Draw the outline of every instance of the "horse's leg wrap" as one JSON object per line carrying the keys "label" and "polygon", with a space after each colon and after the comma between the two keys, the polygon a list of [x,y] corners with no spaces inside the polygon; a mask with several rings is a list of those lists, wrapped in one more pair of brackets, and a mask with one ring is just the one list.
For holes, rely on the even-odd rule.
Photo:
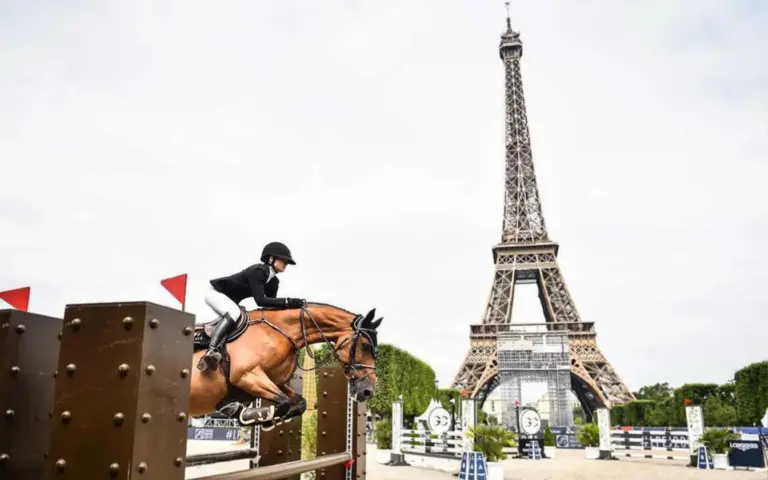
{"label": "horse's leg wrap", "polygon": [[275,406],[273,405],[267,407],[244,408],[240,413],[239,418],[240,423],[244,425],[250,425],[256,423],[261,424],[269,421],[274,418],[275,410]]}
{"label": "horse's leg wrap", "polygon": [[256,397],[275,403],[269,407],[251,408],[246,409],[240,413],[239,419],[244,425],[257,424],[263,424],[280,418],[286,415],[290,409],[292,403],[291,398],[276,385],[271,380],[262,369],[257,367],[238,378],[233,380],[232,384]]}
{"label": "horse's leg wrap", "polygon": [[272,418],[262,423],[261,424],[261,431],[267,432],[271,430],[277,426],[282,424],[285,420],[285,416],[289,414],[292,406],[290,402],[286,402],[284,403],[280,403],[272,407],[274,411]]}

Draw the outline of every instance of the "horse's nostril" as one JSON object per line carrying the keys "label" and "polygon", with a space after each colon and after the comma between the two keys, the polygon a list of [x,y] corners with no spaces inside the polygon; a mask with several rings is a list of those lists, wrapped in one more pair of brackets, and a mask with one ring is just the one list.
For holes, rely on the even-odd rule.
{"label": "horse's nostril", "polygon": [[371,397],[373,393],[372,389],[367,388],[365,389],[364,389],[362,393],[365,398],[369,398]]}

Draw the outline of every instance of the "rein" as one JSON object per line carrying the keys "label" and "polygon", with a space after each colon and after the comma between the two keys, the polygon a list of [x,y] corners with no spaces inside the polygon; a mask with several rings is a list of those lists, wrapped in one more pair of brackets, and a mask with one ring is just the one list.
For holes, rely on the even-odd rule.
{"label": "rein", "polygon": [[[374,349],[374,359],[376,355],[373,341],[369,332],[359,326],[359,322],[363,317],[358,313],[352,323],[354,329],[353,333],[345,337],[334,346],[319,326],[313,315],[304,307],[300,307],[299,320],[307,354],[311,358],[315,358],[309,345],[305,317],[305,313],[309,317],[325,343],[332,352],[336,361],[344,366],[345,375],[353,386],[376,372],[375,366],[359,363],[355,363],[356,349],[360,336],[367,338]],[[301,348],[296,343],[286,332],[266,319],[265,312],[261,309],[261,318],[248,321],[249,326],[264,323],[284,336],[291,343],[295,353],[296,365],[301,371],[312,371],[320,367],[316,365],[314,369],[304,369],[300,364],[299,360]],[[338,351],[351,337],[352,343],[350,354],[350,361],[347,365],[340,359]],[[359,378],[353,374],[358,370],[366,370],[370,372]]]}

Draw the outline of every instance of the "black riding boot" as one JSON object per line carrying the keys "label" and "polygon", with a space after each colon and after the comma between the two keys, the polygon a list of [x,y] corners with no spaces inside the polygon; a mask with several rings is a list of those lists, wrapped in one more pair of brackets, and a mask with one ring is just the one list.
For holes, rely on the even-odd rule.
{"label": "black riding boot", "polygon": [[219,348],[224,344],[229,333],[235,327],[236,323],[227,312],[225,313],[220,320],[211,336],[210,344],[208,350],[202,357],[198,363],[197,368],[202,371],[209,369],[216,370],[222,358]]}

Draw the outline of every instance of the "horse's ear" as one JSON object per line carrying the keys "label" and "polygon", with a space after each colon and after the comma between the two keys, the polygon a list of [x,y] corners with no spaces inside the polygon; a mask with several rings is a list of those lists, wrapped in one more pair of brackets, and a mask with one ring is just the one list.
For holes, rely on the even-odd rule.
{"label": "horse's ear", "polygon": [[368,312],[368,313],[363,319],[361,323],[361,327],[364,328],[369,328],[372,320],[373,320],[375,316],[375,308]]}
{"label": "horse's ear", "polygon": [[370,326],[371,329],[376,330],[383,320],[383,317],[372,322]]}

